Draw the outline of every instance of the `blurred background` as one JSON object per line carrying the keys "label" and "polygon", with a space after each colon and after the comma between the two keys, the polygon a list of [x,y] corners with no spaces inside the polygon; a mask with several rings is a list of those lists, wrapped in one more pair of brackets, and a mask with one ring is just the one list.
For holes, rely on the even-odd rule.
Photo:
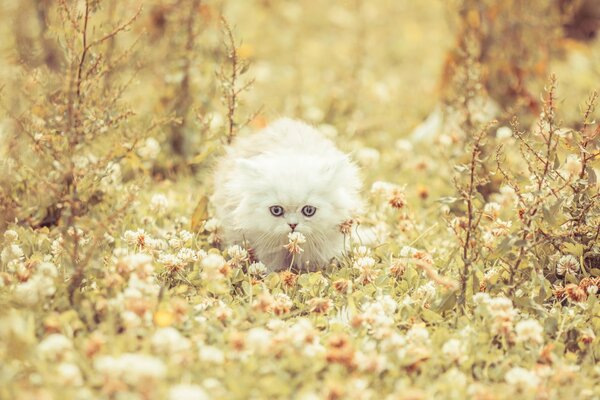
{"label": "blurred background", "polygon": [[[596,39],[600,18],[600,3],[590,0],[534,0],[529,2],[492,0],[413,1],[297,0],[202,1],[198,0],[101,1],[25,0],[0,4],[1,56],[0,64],[2,153],[4,160],[2,202],[5,214],[31,220],[32,225],[46,224],[57,218],[51,193],[61,192],[73,173],[73,156],[83,171],[91,163],[97,171],[95,183],[117,164],[127,181],[140,176],[157,180],[191,175],[204,182],[212,156],[219,153],[227,137],[258,129],[279,116],[299,117],[318,126],[365,165],[368,180],[416,168],[430,152],[416,151],[412,159],[398,159],[397,152],[412,149],[415,142],[432,142],[460,136],[448,115],[448,106],[470,97],[481,119],[507,121],[517,114],[523,123],[532,124],[540,113],[540,95],[551,73],[556,73],[562,103],[561,117],[568,125],[580,120],[580,106],[600,77],[600,44]],[[40,171],[47,171],[54,188],[26,184]],[[87,4],[89,17],[86,36],[81,32]],[[434,170],[418,179],[435,179]],[[231,50],[236,49],[236,67],[232,65]],[[9,193],[8,186],[19,188],[18,193]],[[89,194],[86,202],[100,201]],[[235,83],[229,82],[234,69]]]}

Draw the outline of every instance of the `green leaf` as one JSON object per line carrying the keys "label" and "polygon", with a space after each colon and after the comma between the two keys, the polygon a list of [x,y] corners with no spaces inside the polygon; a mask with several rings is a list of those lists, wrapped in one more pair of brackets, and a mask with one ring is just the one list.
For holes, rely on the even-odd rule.
{"label": "green leaf", "polygon": [[422,319],[426,322],[435,322],[439,321],[443,319],[441,315],[429,309],[424,308],[422,311],[422,316],[421,314]]}
{"label": "green leaf", "polygon": [[207,196],[203,195],[199,201],[192,215],[191,222],[191,232],[198,232],[202,222],[208,218],[208,204],[209,200]]}
{"label": "green leaf", "polygon": [[447,295],[437,307],[436,310],[440,314],[450,310],[453,309],[456,304],[457,300],[456,292],[452,292]]}
{"label": "green leaf", "polygon": [[580,257],[582,256],[585,249],[585,248],[582,244],[564,243],[563,246],[563,251],[567,253],[571,254],[575,256]]}

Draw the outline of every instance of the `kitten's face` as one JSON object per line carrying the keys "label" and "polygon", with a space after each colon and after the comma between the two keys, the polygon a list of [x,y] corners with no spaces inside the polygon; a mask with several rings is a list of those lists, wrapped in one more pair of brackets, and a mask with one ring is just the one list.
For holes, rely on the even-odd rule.
{"label": "kitten's face", "polygon": [[244,161],[237,165],[242,179],[236,179],[238,187],[244,194],[244,198],[235,211],[235,215],[238,227],[252,238],[251,243],[255,246],[271,247],[275,250],[285,251],[281,246],[287,242],[287,235],[293,231],[302,233],[307,239],[306,247],[316,249],[320,246],[325,246],[332,235],[339,231],[339,225],[348,218],[359,204],[356,194],[358,187],[358,180],[355,169],[345,157],[334,161],[304,156],[295,156],[289,154],[285,156],[267,155]]}

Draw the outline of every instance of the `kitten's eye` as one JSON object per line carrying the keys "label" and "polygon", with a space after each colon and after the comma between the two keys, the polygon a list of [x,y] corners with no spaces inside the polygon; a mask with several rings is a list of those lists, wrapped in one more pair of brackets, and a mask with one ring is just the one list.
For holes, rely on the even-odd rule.
{"label": "kitten's eye", "polygon": [[313,206],[307,205],[302,208],[302,214],[307,217],[310,217],[314,215],[317,209]]}
{"label": "kitten's eye", "polygon": [[284,214],[284,210],[283,207],[276,205],[275,206],[271,206],[269,209],[272,215],[278,217],[283,215]]}

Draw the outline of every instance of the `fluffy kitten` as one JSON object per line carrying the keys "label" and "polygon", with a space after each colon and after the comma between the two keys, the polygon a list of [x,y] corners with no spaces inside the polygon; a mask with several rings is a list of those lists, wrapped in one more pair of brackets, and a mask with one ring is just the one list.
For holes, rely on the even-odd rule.
{"label": "fluffy kitten", "polygon": [[344,237],[340,230],[340,224],[350,219],[360,207],[359,191],[361,186],[357,166],[314,128],[304,123],[289,119],[279,119],[261,131],[250,136],[237,138],[220,160],[215,171],[215,190],[212,200],[218,218],[222,222],[224,238],[227,244],[246,244],[254,250],[257,257],[272,271],[288,268],[293,260],[285,246],[288,242],[288,234],[293,231],[302,233],[307,241],[301,245],[304,251],[293,257],[294,267],[304,270],[313,270],[325,265],[344,250]]}

